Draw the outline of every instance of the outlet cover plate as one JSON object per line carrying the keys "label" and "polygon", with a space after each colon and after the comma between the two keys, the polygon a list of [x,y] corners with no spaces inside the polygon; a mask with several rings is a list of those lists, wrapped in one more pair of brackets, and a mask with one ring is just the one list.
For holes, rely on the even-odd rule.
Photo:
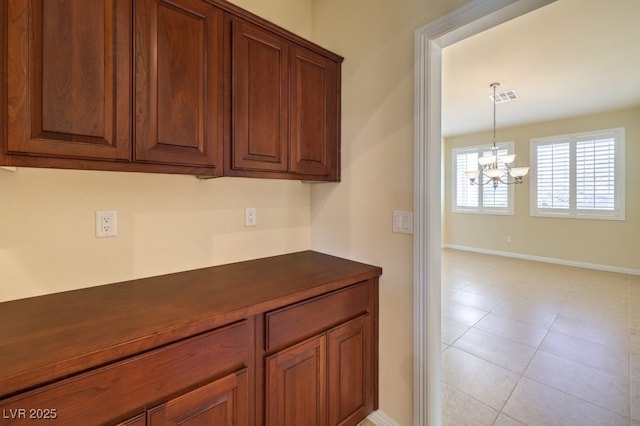
{"label": "outlet cover plate", "polygon": [[113,237],[117,236],[117,211],[96,211],[96,238]]}
{"label": "outlet cover plate", "polygon": [[245,208],[245,226],[248,227],[256,226],[257,224],[257,212],[255,207],[249,207]]}

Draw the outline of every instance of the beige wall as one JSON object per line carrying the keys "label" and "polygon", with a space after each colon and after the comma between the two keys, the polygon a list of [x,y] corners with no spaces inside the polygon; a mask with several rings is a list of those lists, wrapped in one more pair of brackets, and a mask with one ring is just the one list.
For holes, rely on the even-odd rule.
{"label": "beige wall", "polygon": [[466,1],[426,0],[397,1],[379,0],[313,0],[314,38],[321,44],[344,56],[342,95],[342,184],[315,185],[312,190],[312,248],[379,265],[384,269],[380,290],[380,409],[402,425],[412,424],[413,350],[412,236],[392,233],[392,209],[413,210],[413,134],[414,30],[463,5]]}
{"label": "beige wall", "polygon": [[300,36],[308,39],[312,39],[312,6],[313,0],[227,0],[236,5],[245,9]]}
{"label": "beige wall", "polygon": [[[626,211],[626,221],[547,218],[529,216],[530,179],[525,177],[526,183],[516,187],[515,216],[504,216],[452,213],[451,200],[451,148],[476,145],[485,141],[490,144],[491,136],[488,132],[445,139],[445,202],[443,234],[443,243],[481,249],[511,252],[519,254],[640,271],[640,257],[637,250],[638,238],[640,234],[640,170],[636,167],[640,152],[640,107],[620,111],[498,130],[498,141],[515,141],[518,165],[530,164],[529,139],[534,138],[620,127],[625,127]],[[506,244],[506,235],[512,236],[512,244]]]}
{"label": "beige wall", "polygon": [[[0,170],[0,301],[15,299],[235,261],[302,250],[310,248],[310,185],[295,181],[225,178],[202,181],[190,176],[18,168],[17,174]],[[309,37],[311,30],[311,0],[237,0],[235,3],[305,37]],[[116,238],[95,239],[94,221],[96,210],[118,210],[118,234]],[[244,207],[257,207],[258,225],[254,228],[244,228]]]}
{"label": "beige wall", "polygon": [[[309,248],[309,188],[299,182],[288,182],[223,178],[203,181],[191,176],[54,170],[19,168],[17,173],[0,171],[0,198],[2,205],[0,212],[0,300],[8,300],[184,270]],[[95,238],[95,210],[118,210],[118,236],[114,238]],[[244,208],[248,206],[257,207],[258,227],[244,228]]]}

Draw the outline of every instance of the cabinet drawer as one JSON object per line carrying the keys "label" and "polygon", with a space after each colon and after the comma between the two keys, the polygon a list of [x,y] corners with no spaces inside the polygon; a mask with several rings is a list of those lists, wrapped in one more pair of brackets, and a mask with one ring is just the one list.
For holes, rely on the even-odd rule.
{"label": "cabinet drawer", "polygon": [[369,311],[370,307],[370,286],[368,281],[344,289],[282,308],[266,314],[266,328],[265,351],[271,351],[317,334],[356,316]]}
{"label": "cabinet drawer", "polygon": [[250,342],[248,322],[244,321],[223,328],[93,370],[14,397],[0,402],[0,410],[5,413],[16,413],[12,418],[3,418],[3,424],[31,424],[30,413],[48,413],[49,417],[45,424],[71,425],[76,424],[112,424],[138,413],[151,404],[157,404],[190,389],[207,380],[240,369],[248,364]]}

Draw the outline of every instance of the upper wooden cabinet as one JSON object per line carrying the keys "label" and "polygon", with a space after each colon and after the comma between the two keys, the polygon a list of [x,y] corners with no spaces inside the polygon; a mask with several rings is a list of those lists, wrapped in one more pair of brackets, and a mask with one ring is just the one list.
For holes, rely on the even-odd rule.
{"label": "upper wooden cabinet", "polygon": [[232,142],[229,150],[232,157],[232,169],[237,170],[288,171],[288,148],[286,143],[288,135],[288,108],[289,42],[266,30],[239,19],[232,19],[232,92],[233,96],[232,127]]}
{"label": "upper wooden cabinet", "polygon": [[315,52],[271,31],[238,18],[231,18],[232,125],[225,173],[229,175],[271,177],[335,181],[339,180],[339,168],[340,58],[331,57]]}
{"label": "upper wooden cabinet", "polygon": [[339,64],[328,58],[305,48],[294,46],[291,57],[291,95],[290,106],[291,110],[290,141],[291,153],[290,170],[295,173],[324,177],[328,180],[339,180],[338,167],[339,139],[340,135],[338,130],[340,90]]}
{"label": "upper wooden cabinet", "polygon": [[5,31],[0,31],[0,134],[0,165],[193,174],[205,176],[238,176],[333,181],[340,179],[340,65],[342,58],[241,9],[221,0],[9,0],[0,5],[0,21]]}
{"label": "upper wooden cabinet", "polygon": [[9,0],[1,7],[6,8],[6,136],[6,152],[13,154],[129,161],[131,144],[130,120],[131,66],[131,0],[88,2],[84,0],[58,1],[39,1]]}
{"label": "upper wooden cabinet", "polygon": [[218,161],[222,154],[223,132],[223,11],[201,0],[136,0],[135,6],[135,161],[195,166],[208,166],[222,168]]}

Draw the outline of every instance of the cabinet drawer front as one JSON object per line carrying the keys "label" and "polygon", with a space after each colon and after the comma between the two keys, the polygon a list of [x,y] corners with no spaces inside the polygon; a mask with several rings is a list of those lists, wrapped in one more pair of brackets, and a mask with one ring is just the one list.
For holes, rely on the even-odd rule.
{"label": "cabinet drawer front", "polygon": [[266,351],[271,351],[314,335],[340,323],[366,312],[370,311],[370,286],[367,281],[354,286],[270,312],[266,314],[266,332],[265,347]]}
{"label": "cabinet drawer front", "polygon": [[[17,396],[0,402],[0,409],[5,413],[17,413],[13,418],[3,419],[4,424],[28,424],[34,420],[29,418],[31,410],[35,413],[49,411],[50,419],[47,424],[69,425],[74,424],[113,424],[142,411],[146,406],[159,403],[194,387],[206,380],[247,366],[249,357],[249,325],[244,321],[238,323],[88,372]],[[26,418],[21,416],[19,410],[25,410]]]}

